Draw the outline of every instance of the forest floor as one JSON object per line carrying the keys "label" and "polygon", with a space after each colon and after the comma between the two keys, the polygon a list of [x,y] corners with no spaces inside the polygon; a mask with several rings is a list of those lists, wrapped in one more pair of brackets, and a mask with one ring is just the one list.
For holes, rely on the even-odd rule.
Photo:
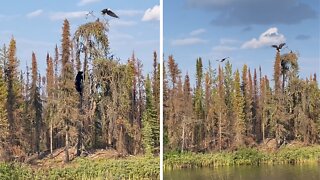
{"label": "forest floor", "polygon": [[64,149],[58,149],[54,151],[52,156],[48,155],[41,159],[36,159],[30,160],[28,164],[24,163],[0,163],[0,180],[13,179],[55,179],[112,179],[159,179],[160,165],[159,156],[147,157],[142,155],[134,156],[124,156],[115,150],[96,150],[91,152],[85,157],[75,157],[75,149],[70,147],[69,151],[70,159],[70,163],[64,163]]}
{"label": "forest floor", "polygon": [[[73,166],[77,164],[73,162],[78,158],[84,158],[82,157],[76,157],[75,155],[76,149],[74,148],[70,148],[69,151],[70,162],[65,164],[64,160],[65,156],[64,152],[64,148],[60,148],[53,151],[52,155],[48,155],[41,159],[36,159],[29,163],[33,168],[62,168],[66,166]],[[117,150],[111,149],[106,150],[104,149],[97,149],[99,150],[92,151],[83,159],[92,160],[98,160],[105,159],[103,160],[114,159],[126,159],[126,157],[116,151]],[[129,156],[132,157],[134,156]]]}

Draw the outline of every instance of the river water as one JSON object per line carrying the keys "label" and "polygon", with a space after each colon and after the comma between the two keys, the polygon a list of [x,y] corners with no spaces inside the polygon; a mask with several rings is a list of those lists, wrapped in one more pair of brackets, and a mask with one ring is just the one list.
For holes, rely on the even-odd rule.
{"label": "river water", "polygon": [[164,176],[164,180],[320,180],[320,164],[304,164],[302,165],[272,165],[250,166],[241,166],[227,167],[209,168],[187,169],[175,170],[169,171],[165,171]]}

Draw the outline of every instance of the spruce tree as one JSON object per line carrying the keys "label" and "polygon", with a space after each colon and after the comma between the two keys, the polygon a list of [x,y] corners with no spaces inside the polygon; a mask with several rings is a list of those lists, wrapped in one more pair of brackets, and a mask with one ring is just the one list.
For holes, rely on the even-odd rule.
{"label": "spruce tree", "polygon": [[54,118],[55,112],[56,114],[54,99],[55,101],[54,92],[55,83],[54,70],[54,63],[52,58],[47,53],[47,59],[46,64],[47,62],[46,75],[47,86],[46,88],[47,94],[46,113],[47,121],[50,127],[49,131],[50,145],[50,152],[52,155],[53,151],[53,132],[54,122]]}
{"label": "spruce tree", "polygon": [[218,147],[221,152],[222,148],[226,147],[225,142],[226,139],[225,138],[227,134],[227,123],[226,119],[227,113],[227,106],[225,102],[225,98],[226,94],[225,95],[224,81],[224,77],[222,68],[219,65],[218,72],[218,76],[217,93],[215,97],[213,98],[217,101],[215,101],[217,116],[218,122],[217,126],[218,126]]}
{"label": "spruce tree", "polygon": [[154,106],[156,107],[157,111],[157,115],[159,118],[160,108],[160,64],[158,63],[157,54],[155,51],[153,54],[153,67],[152,84],[152,89],[154,100]]}
{"label": "spruce tree", "polygon": [[181,150],[182,152],[187,148],[190,146],[190,138],[188,134],[191,130],[192,122],[193,111],[192,102],[192,91],[191,87],[190,80],[188,73],[185,76],[183,86],[183,100],[184,104],[183,115],[181,124],[182,128],[182,135]]}
{"label": "spruce tree", "polygon": [[277,51],[275,60],[274,65],[274,76],[273,76],[275,84],[275,92],[278,93],[281,91],[281,78],[280,80],[281,72],[281,60],[280,53],[281,52]]}
{"label": "spruce tree", "polygon": [[204,114],[203,85],[203,68],[202,59],[199,57],[196,62],[196,85],[194,97],[194,108],[195,118],[196,124],[194,128],[194,141],[193,143],[196,147],[201,148],[201,144],[203,139],[204,139]]}
{"label": "spruce tree", "polygon": [[62,121],[63,121],[65,128],[64,127],[65,135],[65,157],[64,162],[69,162],[69,153],[70,139],[69,134],[70,126],[72,122],[76,117],[74,112],[76,112],[75,108],[76,104],[75,98],[74,79],[73,65],[71,64],[70,57],[71,44],[70,39],[70,26],[69,21],[65,19],[63,24],[62,33],[62,41],[61,68],[62,66],[61,72],[61,76],[60,89],[61,91],[59,99],[60,99],[59,106],[59,113]]}
{"label": "spruce tree", "polygon": [[[246,135],[249,135],[253,133],[253,129],[252,112],[252,93],[251,95],[252,89],[252,81],[250,76],[248,79],[248,68],[246,64],[245,64],[242,69],[242,83],[241,87],[243,96],[245,101],[244,104],[245,119],[246,129]],[[251,72],[250,75],[251,77]]]}
{"label": "spruce tree", "polygon": [[32,54],[32,73],[31,92],[30,96],[31,100],[32,116],[33,120],[34,119],[35,139],[35,143],[34,147],[35,147],[34,151],[39,154],[40,152],[40,139],[42,123],[42,105],[40,97],[40,92],[38,85],[38,81],[39,83],[40,79],[38,79],[38,73],[37,62],[36,57],[34,51]]}
{"label": "spruce tree", "polygon": [[6,49],[3,49],[3,52],[1,52],[1,59],[2,61],[0,65],[0,137],[1,135],[0,142],[0,146],[8,143],[9,131],[9,126],[6,106],[7,97],[7,93],[5,81],[3,71],[4,73],[4,68],[3,59],[4,61],[6,57],[2,57],[5,56],[6,56]]}
{"label": "spruce tree", "polygon": [[237,69],[235,73],[234,84],[234,95],[233,99],[234,113],[234,129],[235,133],[234,142],[236,147],[241,146],[244,144],[245,130],[246,130],[245,123],[244,104],[244,98],[241,92],[240,85],[240,77],[239,72]]}
{"label": "spruce tree", "polygon": [[154,152],[154,146],[158,146],[159,139],[160,135],[159,125],[157,121],[157,117],[155,108],[153,104],[153,100],[150,79],[148,74],[146,81],[146,108],[144,112],[142,121],[143,127],[143,139],[145,151],[148,156],[152,155]]}
{"label": "spruce tree", "polygon": [[19,63],[16,56],[16,42],[14,38],[12,38],[9,45],[8,54],[8,64],[6,69],[5,70],[6,77],[7,81],[7,101],[6,106],[8,118],[9,126],[9,141],[11,145],[18,144],[18,140],[17,136],[21,132],[17,131],[17,123],[18,125],[20,120],[19,118],[18,114],[17,114],[19,106],[19,95],[20,89],[19,91],[18,69]]}

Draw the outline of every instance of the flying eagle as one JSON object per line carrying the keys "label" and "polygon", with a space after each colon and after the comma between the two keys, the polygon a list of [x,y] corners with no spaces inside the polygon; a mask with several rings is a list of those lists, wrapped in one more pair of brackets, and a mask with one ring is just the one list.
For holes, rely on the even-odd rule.
{"label": "flying eagle", "polygon": [[215,61],[223,62],[230,57],[225,57],[225,58],[217,60]]}
{"label": "flying eagle", "polygon": [[270,47],[276,48],[277,51],[280,52],[280,49],[287,43],[282,43],[278,46],[277,45],[273,45]]}
{"label": "flying eagle", "polygon": [[103,16],[104,15],[106,14],[110,16],[115,18],[119,18],[117,15],[108,8],[106,9],[104,9],[101,11]]}

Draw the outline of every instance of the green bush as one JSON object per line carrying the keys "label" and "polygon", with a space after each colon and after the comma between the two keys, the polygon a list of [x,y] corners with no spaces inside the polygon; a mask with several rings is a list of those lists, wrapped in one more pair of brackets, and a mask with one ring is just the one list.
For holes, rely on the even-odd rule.
{"label": "green bush", "polygon": [[317,162],[320,158],[320,146],[312,146],[308,147],[285,147],[280,149],[276,152],[264,152],[258,149],[254,148],[246,148],[240,149],[234,152],[219,152],[213,153],[201,154],[186,152],[187,153],[171,152],[164,154],[164,168],[165,170],[185,168],[210,167],[224,166],[245,165],[273,164],[295,164],[309,162]]}
{"label": "green bush", "polygon": [[33,179],[40,179],[48,179],[52,180],[61,179],[69,180],[76,179],[112,179],[116,180],[129,179],[159,179],[159,158],[152,158],[138,157],[140,158],[118,159],[120,160],[113,159],[95,160],[81,159],[77,159],[68,166],[64,168],[32,169],[28,166],[19,164],[0,164],[0,180],[23,179]]}

